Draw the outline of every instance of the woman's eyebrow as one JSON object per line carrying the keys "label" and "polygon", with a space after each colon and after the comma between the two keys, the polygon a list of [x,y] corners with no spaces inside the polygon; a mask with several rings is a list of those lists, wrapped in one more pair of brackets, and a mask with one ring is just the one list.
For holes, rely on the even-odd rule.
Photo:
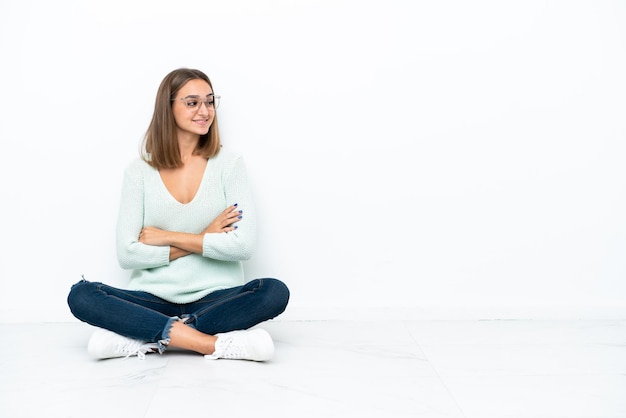
{"label": "woman's eyebrow", "polygon": [[[198,95],[188,95],[183,98],[199,98],[202,96]],[[214,96],[214,93],[210,93],[206,95],[206,97],[213,96]]]}

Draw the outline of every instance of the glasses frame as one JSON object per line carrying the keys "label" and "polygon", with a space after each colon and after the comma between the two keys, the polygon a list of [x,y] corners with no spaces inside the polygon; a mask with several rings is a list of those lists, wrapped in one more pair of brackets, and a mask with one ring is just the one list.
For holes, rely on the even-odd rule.
{"label": "glasses frame", "polygon": [[[216,95],[212,93],[206,96],[208,97],[204,100],[201,99],[201,96],[197,95],[189,95],[181,98],[175,99],[171,99],[172,102],[180,100],[184,102],[183,103],[188,110],[195,111],[199,110],[203,103],[207,108],[211,107],[216,110],[219,106],[221,97],[220,95]],[[198,99],[198,104],[194,107],[190,107],[185,101],[190,99]]]}

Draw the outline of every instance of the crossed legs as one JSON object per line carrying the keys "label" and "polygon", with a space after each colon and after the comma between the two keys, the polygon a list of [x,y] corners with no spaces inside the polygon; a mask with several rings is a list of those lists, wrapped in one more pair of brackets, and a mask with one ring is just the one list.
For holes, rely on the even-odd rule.
{"label": "crossed legs", "polygon": [[183,305],[171,303],[145,292],[123,290],[100,283],[83,280],[73,286],[68,297],[68,304],[73,314],[79,319],[97,327],[106,329],[125,337],[143,341],[159,343],[163,350],[168,346],[194,351],[205,355],[215,353],[216,334],[246,329],[277,316],[285,310],[289,299],[289,291],[282,281],[267,278],[254,280],[242,286],[216,291],[197,301]]}

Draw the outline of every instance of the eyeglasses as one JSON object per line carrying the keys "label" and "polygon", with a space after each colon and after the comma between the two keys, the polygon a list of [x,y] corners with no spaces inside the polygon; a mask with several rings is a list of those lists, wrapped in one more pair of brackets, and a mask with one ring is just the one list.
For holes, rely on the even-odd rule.
{"label": "eyeglasses", "polygon": [[218,108],[221,96],[212,94],[210,94],[203,100],[197,95],[192,95],[177,99],[171,99],[171,101],[181,100],[188,109],[194,111],[198,110],[201,106],[202,102],[208,108],[212,107],[216,110]]}

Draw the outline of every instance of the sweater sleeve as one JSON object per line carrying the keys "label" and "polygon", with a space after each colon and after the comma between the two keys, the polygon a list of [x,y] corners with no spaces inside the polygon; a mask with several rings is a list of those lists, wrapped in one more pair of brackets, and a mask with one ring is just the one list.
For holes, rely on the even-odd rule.
{"label": "sweater sleeve", "polygon": [[222,173],[222,181],[225,199],[228,205],[237,203],[239,210],[242,210],[242,219],[236,223],[237,229],[227,233],[206,233],[203,238],[203,257],[224,261],[238,261],[250,259],[255,249],[256,243],[256,215],[244,160],[241,156],[238,156],[225,167]]}
{"label": "sweater sleeve", "polygon": [[144,182],[141,167],[137,162],[128,166],[124,174],[116,231],[116,245],[118,261],[121,267],[125,269],[144,269],[158,267],[169,264],[169,246],[156,246],[146,245],[138,241],[139,234],[143,228],[144,210]]}

